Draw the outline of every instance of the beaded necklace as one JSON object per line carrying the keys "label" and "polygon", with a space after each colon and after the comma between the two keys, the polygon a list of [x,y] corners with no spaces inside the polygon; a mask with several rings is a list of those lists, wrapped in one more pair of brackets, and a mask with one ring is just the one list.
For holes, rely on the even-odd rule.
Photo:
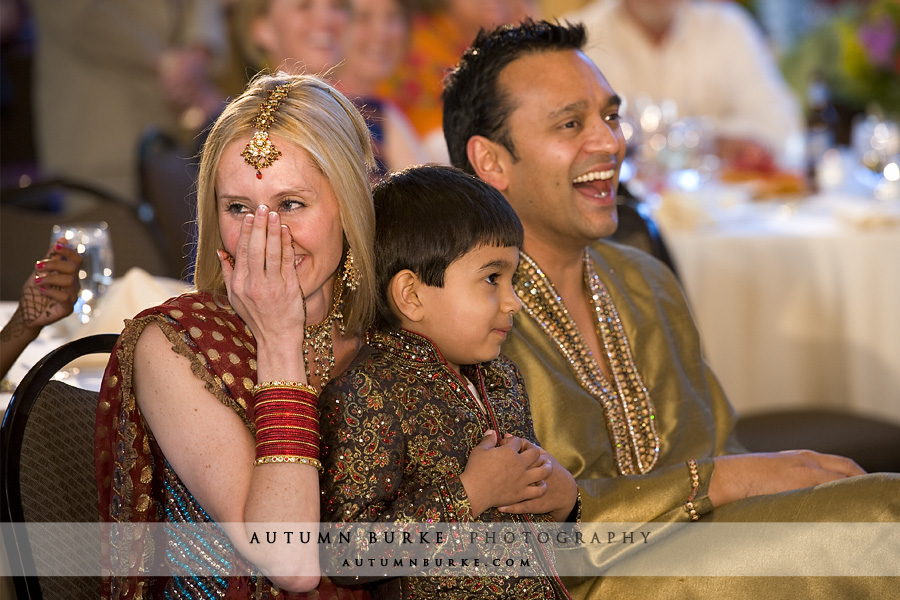
{"label": "beaded necklace", "polygon": [[[303,352],[304,364],[307,376],[307,380],[311,382],[313,377],[317,378],[320,383],[319,388],[324,387],[328,382],[335,363],[332,334],[334,321],[338,321],[341,331],[343,331],[341,304],[344,286],[340,278],[335,278],[332,306],[327,316],[320,323],[304,327]],[[310,373],[310,355],[312,351],[314,370]]]}
{"label": "beaded necklace", "polygon": [[584,281],[596,319],[596,332],[603,344],[611,368],[614,381],[610,382],[603,374],[597,361],[586,344],[552,283],[531,258],[523,252],[517,274],[518,280],[516,291],[526,312],[541,328],[567,361],[581,386],[599,401],[603,408],[619,473],[625,475],[649,472],[655,466],[659,454],[660,442],[655,426],[655,410],[636,367],[627,338],[615,307],[604,285],[594,270],[592,261],[585,249],[584,258]]}

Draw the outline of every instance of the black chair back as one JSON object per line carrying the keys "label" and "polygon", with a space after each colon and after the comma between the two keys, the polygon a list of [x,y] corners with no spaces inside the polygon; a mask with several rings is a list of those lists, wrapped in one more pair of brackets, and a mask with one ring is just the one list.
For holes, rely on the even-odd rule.
{"label": "black chair back", "polygon": [[[98,503],[94,472],[94,431],[98,394],[94,391],[81,389],[52,379],[62,368],[80,356],[96,353],[110,353],[119,334],[99,334],[72,341],[49,353],[30,370],[17,387],[0,427],[0,447],[2,451],[2,522],[10,524],[3,539],[13,572],[26,575],[13,578],[18,599],[53,599],[98,598],[100,590],[99,561],[95,576],[68,576],[83,571],[84,565],[99,557],[100,536],[97,530],[94,539],[84,539],[83,532],[76,527],[53,528],[51,532],[35,528],[25,531],[24,523],[94,523],[99,520]],[[53,561],[33,552],[35,548],[96,548],[96,552],[53,553]]]}
{"label": "black chair back", "polygon": [[188,281],[191,279],[196,245],[196,182],[199,170],[199,159],[197,152],[189,150],[168,134],[155,128],[148,128],[140,140],[138,155],[138,172],[143,206],[151,209],[169,250],[168,262],[170,270],[179,272],[179,277]]}

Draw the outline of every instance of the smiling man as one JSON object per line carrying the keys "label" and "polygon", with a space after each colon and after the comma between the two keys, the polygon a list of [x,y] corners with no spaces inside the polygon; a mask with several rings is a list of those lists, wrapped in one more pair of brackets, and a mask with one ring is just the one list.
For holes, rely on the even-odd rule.
{"label": "smiling man", "polygon": [[[619,97],[592,61],[582,51],[586,35],[582,26],[528,21],[480,34],[445,81],[443,125],[452,163],[498,188],[520,216],[525,234],[515,289],[524,306],[502,349],[520,368],[528,386],[535,432],[543,445],[579,482],[585,522],[794,521],[834,520],[893,521],[900,519],[899,479],[891,474],[867,475],[850,459],[804,451],[747,455],[734,436],[734,413],[701,354],[699,337],[679,285],[671,271],[647,253],[601,240],[617,228],[616,191],[626,144],[619,126]],[[756,597],[763,587],[778,597],[808,596],[808,581],[791,577],[767,578],[762,582],[734,577],[606,577],[585,580],[570,589],[575,597],[623,597],[644,591],[648,597],[679,597],[713,591],[709,597]],[[814,585],[823,596],[864,597],[886,582],[845,577]],[[716,542],[703,547],[691,546],[690,560],[718,559]],[[595,574],[607,568],[606,556],[598,552],[587,559]],[[686,554],[659,555],[653,565],[666,573],[666,561],[684,559]],[[531,513],[531,502],[521,502],[510,510]]]}

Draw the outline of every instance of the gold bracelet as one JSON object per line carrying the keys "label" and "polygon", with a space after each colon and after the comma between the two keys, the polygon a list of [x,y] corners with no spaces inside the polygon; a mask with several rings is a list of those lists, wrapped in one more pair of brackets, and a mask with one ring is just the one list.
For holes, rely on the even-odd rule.
{"label": "gold bracelet", "polygon": [[699,487],[699,475],[696,463],[694,459],[690,459],[687,464],[690,470],[691,486],[692,487],[691,492],[684,506],[685,510],[688,514],[691,521],[697,521],[700,519],[693,501]]}
{"label": "gold bracelet", "polygon": [[283,388],[296,389],[308,392],[318,397],[318,393],[315,388],[308,384],[296,381],[276,380],[257,383],[252,389],[251,393],[254,395],[261,391],[273,388]]}
{"label": "gold bracelet", "polygon": [[287,455],[275,455],[273,456],[267,456],[259,458],[254,461],[255,466],[266,464],[298,463],[315,467],[320,472],[324,471],[320,461],[314,458],[301,456]]}

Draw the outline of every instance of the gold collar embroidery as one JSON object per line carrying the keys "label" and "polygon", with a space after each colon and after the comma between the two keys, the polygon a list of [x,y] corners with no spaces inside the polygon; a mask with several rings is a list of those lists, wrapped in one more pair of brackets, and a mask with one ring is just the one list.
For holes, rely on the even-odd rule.
{"label": "gold collar embroidery", "polygon": [[655,466],[659,456],[660,442],[655,425],[655,409],[635,365],[631,349],[615,307],[604,285],[595,271],[589,255],[585,250],[584,259],[585,289],[590,292],[590,301],[597,317],[596,330],[603,344],[612,369],[614,382],[607,380],[550,280],[527,254],[521,253],[516,290],[526,312],[552,341],[568,363],[581,386],[599,401],[603,407],[619,473],[623,475],[648,473]]}

